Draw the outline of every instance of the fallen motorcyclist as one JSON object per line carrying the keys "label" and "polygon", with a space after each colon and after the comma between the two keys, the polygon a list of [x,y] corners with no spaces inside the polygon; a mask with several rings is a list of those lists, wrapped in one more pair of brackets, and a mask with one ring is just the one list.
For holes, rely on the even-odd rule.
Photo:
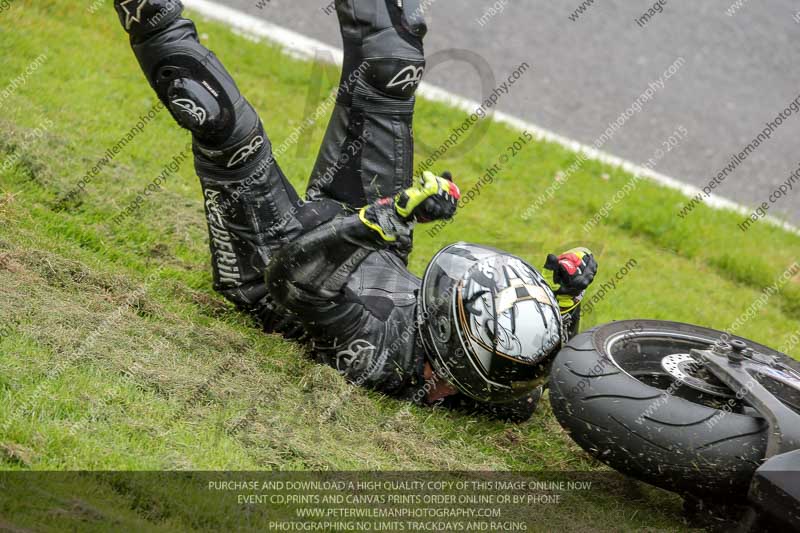
{"label": "fallen motorcyclist", "polygon": [[413,119],[416,91],[425,68],[423,41],[427,29],[418,0],[337,0],[336,7],[344,43],[344,66],[337,100],[305,196],[301,200],[273,157],[272,146],[259,117],[216,56],[200,44],[194,23],[182,16],[182,5],[175,0],[114,0],[115,8],[146,78],[178,124],[192,133],[195,168],[202,186],[209,232],[215,290],[241,309],[256,316],[265,330],[307,340],[314,358],[333,367],[353,383],[422,404],[439,404],[521,421],[533,414],[551,363],[562,344],[579,330],[581,300],[598,267],[590,251],[582,247],[547,257],[545,268],[553,271],[553,286],[525,260],[484,245],[457,243],[442,249],[432,260],[421,280],[406,269],[415,224],[453,218],[461,195],[450,174],[413,176]]}

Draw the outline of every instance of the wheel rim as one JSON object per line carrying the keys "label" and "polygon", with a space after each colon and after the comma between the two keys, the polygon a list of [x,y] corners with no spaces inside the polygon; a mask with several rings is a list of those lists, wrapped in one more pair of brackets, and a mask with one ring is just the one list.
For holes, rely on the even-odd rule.
{"label": "wheel rim", "polygon": [[[645,329],[640,331],[623,331],[609,336],[605,342],[605,352],[615,366],[630,377],[648,386],[662,390],[671,395],[714,408],[719,408],[726,403],[730,407],[734,402],[733,411],[743,412],[744,406],[736,397],[734,392],[722,383],[699,363],[692,365],[687,364],[692,349],[706,350],[719,340],[711,336],[674,331]],[[679,377],[686,376],[685,380]]]}

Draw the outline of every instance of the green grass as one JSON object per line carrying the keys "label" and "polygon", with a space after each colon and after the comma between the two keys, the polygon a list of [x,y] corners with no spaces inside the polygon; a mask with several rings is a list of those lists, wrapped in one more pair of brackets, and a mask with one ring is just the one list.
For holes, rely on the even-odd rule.
{"label": "green grass", "polygon": [[[0,466],[7,470],[391,470],[604,470],[562,432],[545,401],[532,421],[517,427],[451,412],[422,409],[349,386],[333,370],[310,363],[301,346],[264,333],[212,292],[207,239],[199,184],[188,163],[132,217],[117,225],[111,221],[190,140],[164,111],[72,201],[58,205],[97,159],[155,103],[110,5],[94,16],[67,0],[16,1],[0,17],[0,91],[43,52],[47,61],[0,107],[0,164],[12,155],[17,162],[0,175]],[[639,264],[587,317],[584,327],[627,317],[671,319],[725,329],[800,255],[800,238],[761,223],[743,235],[735,227],[741,216],[700,207],[685,221],[675,215],[685,199],[677,193],[644,183],[589,235],[581,227],[631,176],[598,163],[586,162],[547,206],[525,223],[521,215],[576,157],[554,144],[534,143],[509,162],[499,178],[434,238],[418,230],[411,269],[419,274],[436,250],[457,239],[492,244],[542,264],[546,253],[583,240],[598,250],[602,282],[633,257]],[[21,486],[0,496],[0,524],[46,529],[53,512],[71,526],[91,530],[114,524],[125,529],[178,529],[224,526],[217,504],[203,509],[191,491],[157,492],[164,508],[158,513],[141,511],[147,491],[86,476],[78,483],[53,483],[46,494]],[[222,59],[261,116],[276,146],[300,124],[310,103],[322,102],[333,87],[327,79],[320,94],[307,95],[315,65],[293,59],[270,45],[248,41],[217,24],[198,20],[203,39]],[[680,502],[664,492],[639,487],[634,498],[622,481],[617,491],[572,500],[556,509],[536,510],[542,530],[681,529]],[[800,326],[800,283],[795,278],[737,333],[779,348]],[[468,189],[520,134],[493,123],[482,141],[467,153],[441,163]],[[416,135],[428,146],[436,146],[464,115],[439,104],[420,101],[415,121]],[[280,160],[296,187],[303,188],[324,128],[323,122]],[[48,119],[53,122],[40,139],[28,143],[25,136]],[[340,406],[324,421],[318,416],[332,405]]]}

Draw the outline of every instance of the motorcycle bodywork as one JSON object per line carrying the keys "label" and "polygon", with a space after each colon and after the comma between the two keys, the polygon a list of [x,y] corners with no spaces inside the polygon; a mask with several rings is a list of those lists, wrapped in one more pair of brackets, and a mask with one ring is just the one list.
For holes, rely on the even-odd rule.
{"label": "motorcycle bodywork", "polygon": [[794,530],[800,530],[800,450],[795,450],[771,457],[757,470],[750,488],[749,499],[761,512],[785,523]]}
{"label": "motorcycle bodywork", "polygon": [[757,510],[756,516],[759,512],[800,531],[800,413],[800,373],[775,357],[762,354],[748,348],[738,340],[731,343],[718,343],[709,350],[693,350],[691,354],[702,361],[712,374],[762,415],[770,426],[767,444],[766,460],[756,471],[747,497]]}

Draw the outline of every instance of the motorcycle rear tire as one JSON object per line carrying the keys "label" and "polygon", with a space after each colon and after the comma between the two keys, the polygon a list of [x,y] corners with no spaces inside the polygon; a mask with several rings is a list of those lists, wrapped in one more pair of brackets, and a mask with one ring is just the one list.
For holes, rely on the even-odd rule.
{"label": "motorcycle rear tire", "polygon": [[[550,380],[550,400],[555,416],[576,443],[593,456],[615,469],[640,480],[671,491],[706,499],[745,498],[753,474],[764,459],[769,425],[754,412],[738,413],[715,408],[666,392],[667,388],[654,386],[634,376],[613,356],[615,350],[630,350],[630,355],[621,352],[617,359],[629,358],[635,366],[639,357],[646,371],[632,373],[646,378],[650,371],[657,372],[656,360],[664,354],[650,356],[654,361],[646,362],[648,355],[642,349],[647,338],[674,339],[686,353],[695,344],[711,344],[721,337],[722,332],[687,324],[652,320],[626,320],[600,326],[575,337],[562,349],[553,364]],[[786,356],[753,341],[732,336],[731,340],[738,338],[763,354]],[[620,340],[632,344],[618,348]]]}

